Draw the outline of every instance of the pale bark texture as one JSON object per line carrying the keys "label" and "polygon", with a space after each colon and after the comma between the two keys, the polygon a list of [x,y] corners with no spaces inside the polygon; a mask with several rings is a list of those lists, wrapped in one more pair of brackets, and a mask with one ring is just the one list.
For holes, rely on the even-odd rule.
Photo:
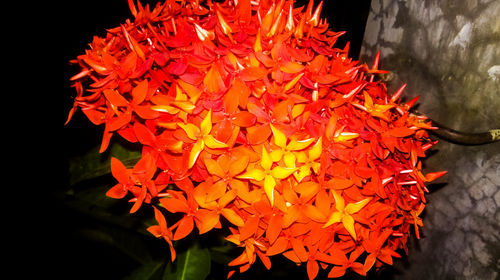
{"label": "pale bark texture", "polygon": [[[445,1],[441,0],[372,0],[359,60],[370,65],[377,51],[381,52],[381,68],[391,71],[392,75],[388,80],[390,92],[395,92],[404,82],[408,84],[404,95],[407,100],[420,95],[418,110],[452,129],[470,132],[481,132],[500,127],[500,1],[490,0]],[[439,180],[438,184],[431,186],[424,218],[423,236],[419,241],[412,240],[408,258],[395,264],[393,279],[499,279],[500,264],[500,142],[478,146],[466,146],[440,141],[425,164],[427,172],[448,170],[449,174]]]}

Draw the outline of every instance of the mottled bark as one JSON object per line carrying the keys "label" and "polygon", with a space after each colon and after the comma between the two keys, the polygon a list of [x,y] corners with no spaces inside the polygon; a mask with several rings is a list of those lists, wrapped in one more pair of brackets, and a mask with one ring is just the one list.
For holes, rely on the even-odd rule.
{"label": "mottled bark", "polygon": [[[389,88],[393,93],[404,83],[408,84],[405,92],[408,99],[420,95],[418,110],[446,126],[460,131],[483,132],[500,126],[500,1],[469,0],[457,1],[431,0],[373,0],[368,18],[360,60],[369,64],[377,51],[381,51],[381,68],[389,70],[394,74],[389,83]],[[424,219],[423,237],[411,247],[407,265],[401,262],[395,264],[398,270],[397,279],[498,279],[500,269],[500,142],[476,146],[459,145],[441,140],[435,152],[425,163],[428,171],[448,170],[449,174],[431,187]]]}

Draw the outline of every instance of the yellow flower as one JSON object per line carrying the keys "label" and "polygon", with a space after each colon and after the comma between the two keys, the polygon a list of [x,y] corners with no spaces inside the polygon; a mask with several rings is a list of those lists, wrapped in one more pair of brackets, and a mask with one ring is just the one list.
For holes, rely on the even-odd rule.
{"label": "yellow flower", "polygon": [[211,114],[211,108],[207,115],[201,123],[200,128],[190,123],[177,123],[178,126],[184,130],[189,138],[196,141],[196,142],[193,146],[189,156],[189,169],[193,166],[202,150],[204,149],[205,145],[210,148],[215,149],[220,148],[224,148],[229,147],[224,143],[219,141],[213,137],[210,133],[212,129]]}
{"label": "yellow flower", "polygon": [[277,162],[283,158],[284,163],[287,168],[294,168],[296,159],[294,152],[302,150],[308,147],[314,140],[314,138],[311,138],[303,140],[290,140],[287,145],[287,139],[284,133],[276,129],[272,124],[270,125],[274,138],[274,143],[277,147],[277,149],[273,149],[270,154],[272,161]]}
{"label": "yellow flower", "polygon": [[386,121],[390,121],[388,117],[384,113],[388,110],[396,106],[394,105],[396,104],[374,104],[372,99],[369,94],[365,91],[364,93],[365,99],[364,106],[363,106],[359,104],[351,104],[371,114],[372,116],[380,118]]}
{"label": "yellow flower", "polygon": [[244,179],[250,179],[258,181],[264,181],[264,190],[272,206],[274,202],[274,189],[276,185],[276,179],[285,179],[298,169],[279,166],[272,167],[273,163],[270,154],[266,151],[265,147],[262,147],[262,155],[260,165],[255,165],[249,166],[244,174],[237,176],[237,178]]}
{"label": "yellow flower", "polygon": [[322,153],[322,138],[318,138],[320,139],[314,144],[312,148],[307,151],[301,151],[296,154],[297,160],[298,162],[304,164],[299,167],[298,173],[293,174],[299,183],[303,179],[311,174],[311,168],[315,174],[319,174],[320,163],[318,160]]}
{"label": "yellow flower", "polygon": [[356,213],[362,209],[372,198],[367,198],[360,201],[354,203],[350,203],[346,206],[343,198],[337,192],[332,190],[333,195],[335,200],[335,206],[337,211],[332,213],[327,222],[323,227],[324,228],[329,226],[335,223],[342,222],[345,229],[349,232],[352,237],[356,240],[356,234],[354,226],[354,219],[352,216],[352,214]]}

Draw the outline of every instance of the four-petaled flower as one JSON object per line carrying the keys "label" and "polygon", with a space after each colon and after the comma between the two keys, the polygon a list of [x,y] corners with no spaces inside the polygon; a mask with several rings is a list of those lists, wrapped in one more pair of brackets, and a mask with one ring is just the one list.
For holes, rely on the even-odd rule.
{"label": "four-petaled flower", "polygon": [[297,170],[297,168],[293,168],[283,167],[278,165],[273,167],[273,162],[271,157],[266,148],[262,146],[262,155],[260,160],[260,164],[254,164],[248,168],[246,172],[236,177],[238,178],[245,179],[249,179],[257,181],[263,181],[264,190],[272,206],[274,203],[274,189],[276,185],[276,179],[281,180],[287,178]]}
{"label": "four-petaled flower", "polygon": [[212,135],[210,133],[212,129],[212,123],[211,116],[212,112],[210,109],[208,113],[201,123],[199,129],[197,126],[190,123],[177,123],[177,125],[183,129],[186,133],[189,138],[196,141],[192,147],[191,151],[189,155],[189,159],[188,163],[190,168],[194,165],[200,154],[206,146],[213,149],[226,148],[228,145],[219,141]]}
{"label": "four-petaled flower", "polygon": [[336,192],[337,191],[331,190],[335,200],[335,207],[337,211],[332,213],[327,222],[322,227],[327,227],[335,223],[342,222],[344,227],[356,241],[356,233],[354,225],[355,221],[352,215],[358,212],[370,202],[371,198],[366,198],[360,201],[353,203],[349,203],[345,206],[345,201],[343,197]]}

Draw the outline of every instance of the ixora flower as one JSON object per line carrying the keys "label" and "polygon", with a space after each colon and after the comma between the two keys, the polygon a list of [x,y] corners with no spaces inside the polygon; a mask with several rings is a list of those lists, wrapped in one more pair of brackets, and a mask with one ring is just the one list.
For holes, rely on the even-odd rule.
{"label": "ixora flower", "polygon": [[434,143],[426,130],[435,129],[426,117],[414,115],[408,111],[416,100],[404,103],[398,100],[405,86],[393,94],[388,94],[385,84],[374,79],[376,74],[385,72],[378,69],[378,54],[372,67],[348,58],[348,45],[342,49],[333,47],[341,33],[329,30],[328,25],[320,16],[322,3],[314,7],[312,0],[306,7],[295,7],[292,0],[227,0],[222,3],[168,0],[152,9],[130,0],[128,4],[135,19],[108,30],[104,38],[94,37],[89,49],[73,61],[82,71],[72,77],[77,94],[68,121],[78,108],[96,125],[104,124],[101,152],[106,150],[112,137],[120,137],[143,146],[142,159],[130,170],[118,159],[112,158],[111,170],[118,183],[107,192],[109,197],[130,199],[132,213],[147,208],[159,223],[147,229],[154,235],[167,241],[175,260],[175,242],[193,232],[203,234],[215,228],[227,233],[226,239],[242,248],[242,254],[227,265],[233,268],[227,276],[249,269],[258,257],[267,268],[271,268],[271,256],[280,254],[298,264],[305,264],[309,278],[314,280],[320,268],[329,270],[329,277],[341,277],[348,268],[363,276],[374,266],[391,265],[399,250],[406,250],[407,239],[412,232],[419,238],[418,226],[423,226],[419,215],[425,207],[425,184],[446,173],[438,172],[423,175],[420,160]]}

